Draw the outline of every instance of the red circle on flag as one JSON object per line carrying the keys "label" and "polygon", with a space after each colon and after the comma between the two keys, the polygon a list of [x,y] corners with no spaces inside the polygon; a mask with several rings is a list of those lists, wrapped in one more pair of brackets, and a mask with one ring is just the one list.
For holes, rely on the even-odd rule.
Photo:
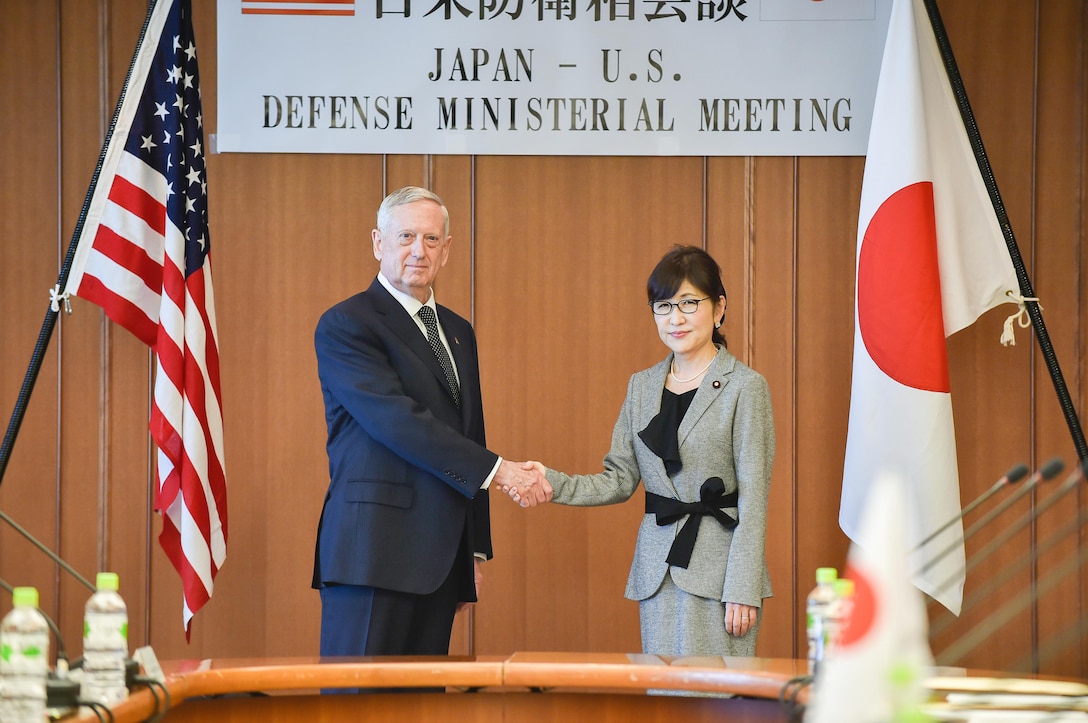
{"label": "red circle on flag", "polygon": [[861,569],[849,566],[843,576],[853,581],[855,590],[850,613],[844,621],[839,633],[839,645],[844,648],[848,648],[862,639],[868,634],[874,623],[878,604],[876,588]]}
{"label": "red circle on flag", "polygon": [[942,307],[932,183],[919,182],[898,190],[879,207],[866,228],[859,256],[857,276],[858,325],[866,349],[876,365],[891,378],[909,387],[936,392],[949,392],[950,387]]}

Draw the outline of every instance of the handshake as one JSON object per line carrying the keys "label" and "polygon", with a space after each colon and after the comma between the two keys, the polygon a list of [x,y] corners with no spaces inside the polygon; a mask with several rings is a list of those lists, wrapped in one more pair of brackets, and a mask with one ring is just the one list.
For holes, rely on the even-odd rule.
{"label": "handshake", "polygon": [[529,461],[521,463],[513,462],[504,459],[501,464],[493,480],[493,486],[497,485],[499,489],[524,508],[548,502],[552,499],[553,491],[544,474],[545,467],[539,462]]}

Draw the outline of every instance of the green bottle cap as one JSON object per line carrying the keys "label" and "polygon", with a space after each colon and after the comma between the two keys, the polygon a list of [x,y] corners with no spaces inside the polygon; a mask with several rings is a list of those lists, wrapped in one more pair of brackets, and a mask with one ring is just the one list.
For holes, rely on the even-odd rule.
{"label": "green bottle cap", "polygon": [[817,583],[833,583],[837,578],[837,569],[832,567],[821,567],[816,569],[816,579]]}
{"label": "green bottle cap", "polygon": [[855,583],[853,580],[846,578],[837,578],[833,584],[833,588],[837,596],[842,597],[849,597],[855,594]]}
{"label": "green bottle cap", "polygon": [[117,573],[109,572],[98,572],[96,578],[96,586],[98,590],[119,591],[119,577]]}
{"label": "green bottle cap", "polygon": [[37,608],[39,604],[39,591],[34,587],[15,587],[13,590],[13,605],[17,607],[24,606],[28,606]]}

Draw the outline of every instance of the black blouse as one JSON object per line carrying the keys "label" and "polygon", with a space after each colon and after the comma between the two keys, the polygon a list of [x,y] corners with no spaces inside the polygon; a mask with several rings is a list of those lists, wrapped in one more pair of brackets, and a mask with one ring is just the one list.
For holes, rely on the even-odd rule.
{"label": "black blouse", "polygon": [[638,435],[648,448],[660,457],[664,464],[667,473],[671,478],[683,468],[679,453],[678,429],[698,389],[692,389],[679,395],[664,388],[662,396],[660,411]]}

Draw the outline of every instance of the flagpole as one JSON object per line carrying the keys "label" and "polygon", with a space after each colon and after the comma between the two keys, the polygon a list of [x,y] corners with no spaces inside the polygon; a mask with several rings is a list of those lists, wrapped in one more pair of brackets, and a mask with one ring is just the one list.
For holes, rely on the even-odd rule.
{"label": "flagpole", "polygon": [[1029,316],[1075,446],[1079,460],[1083,463],[1088,462],[1088,446],[1047,330],[1010,223],[963,84],[937,4],[937,0],[922,0],[928,14],[939,51],[973,151],[1007,246],[1019,284],[1024,306]]}
{"label": "flagpole", "polygon": [[[59,297],[66,285],[78,243],[101,172],[107,151],[112,138],[138,55],[137,51],[133,56],[97,163],[59,275],[57,285],[52,291],[49,307],[32,354],[31,359],[3,440],[0,444],[0,486],[3,481],[15,441],[25,415],[29,400],[44,361],[44,356],[55,328],[61,305],[67,306],[67,300]],[[148,4],[148,11],[136,45],[137,49],[142,47],[157,0],[152,0]]]}

